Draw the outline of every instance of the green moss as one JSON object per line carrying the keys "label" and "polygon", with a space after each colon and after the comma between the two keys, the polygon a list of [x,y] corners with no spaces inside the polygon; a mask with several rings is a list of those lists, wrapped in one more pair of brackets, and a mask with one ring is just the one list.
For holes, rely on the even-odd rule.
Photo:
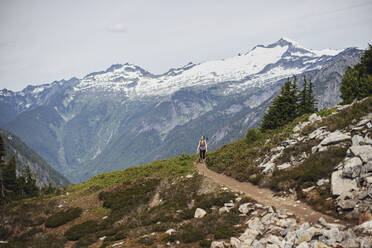
{"label": "green moss", "polygon": [[54,228],[65,224],[68,222],[80,217],[82,210],[82,209],[78,207],[76,208],[71,208],[67,210],[58,212],[46,219],[45,226],[50,228]]}

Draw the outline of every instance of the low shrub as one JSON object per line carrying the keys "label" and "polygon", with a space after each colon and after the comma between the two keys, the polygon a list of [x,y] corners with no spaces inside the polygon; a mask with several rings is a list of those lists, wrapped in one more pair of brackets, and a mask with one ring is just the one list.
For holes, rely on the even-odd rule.
{"label": "low shrub", "polygon": [[47,218],[47,219],[45,222],[45,226],[50,228],[54,228],[65,224],[68,222],[80,217],[81,213],[82,213],[82,209],[78,207],[74,208],[71,208],[67,210],[58,212],[51,216]]}
{"label": "low shrub", "polygon": [[211,240],[207,240],[205,239],[199,242],[200,247],[205,248],[210,248],[212,243],[212,241]]}
{"label": "low shrub", "polygon": [[150,246],[154,243],[156,239],[155,237],[146,235],[146,236],[139,238],[138,243],[146,246]]}
{"label": "low shrub", "polygon": [[98,224],[96,221],[90,220],[91,221],[87,221],[81,224],[75,225],[71,227],[66,231],[64,235],[68,240],[75,241],[83,237],[84,236],[91,234],[97,231],[98,231]]}
{"label": "low shrub", "polygon": [[262,136],[262,134],[260,130],[259,129],[251,128],[253,129],[248,129],[246,136],[246,142],[249,144],[251,144],[255,142],[261,138]]}
{"label": "low shrub", "polygon": [[41,228],[32,228],[32,229],[22,234],[21,236],[17,237],[17,240],[23,241],[32,239],[35,234],[43,232],[43,229]]}
{"label": "low shrub", "polygon": [[307,159],[299,166],[288,170],[274,170],[271,180],[269,185],[271,189],[277,191],[284,190],[288,190],[291,188],[301,189],[305,186],[309,186],[314,183],[318,180],[326,177],[330,178],[330,176],[335,166],[337,166],[345,157],[347,148],[330,148],[329,150],[313,154]]}

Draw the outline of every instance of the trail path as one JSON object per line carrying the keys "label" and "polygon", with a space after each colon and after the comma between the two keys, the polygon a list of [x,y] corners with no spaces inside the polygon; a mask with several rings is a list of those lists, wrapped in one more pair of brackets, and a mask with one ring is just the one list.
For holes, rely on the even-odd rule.
{"label": "trail path", "polygon": [[204,164],[196,163],[195,165],[199,173],[211,179],[218,184],[224,185],[229,188],[233,189],[233,190],[242,192],[249,197],[254,199],[261,204],[268,206],[273,206],[278,209],[282,209],[287,210],[295,214],[298,218],[302,219],[311,223],[316,223],[321,216],[328,222],[335,223],[339,221],[331,217],[315,211],[309,206],[301,202],[286,198],[280,197],[275,197],[273,192],[269,189],[261,188],[252,184],[248,182],[240,182],[232,178],[222,174],[217,173],[207,168]]}

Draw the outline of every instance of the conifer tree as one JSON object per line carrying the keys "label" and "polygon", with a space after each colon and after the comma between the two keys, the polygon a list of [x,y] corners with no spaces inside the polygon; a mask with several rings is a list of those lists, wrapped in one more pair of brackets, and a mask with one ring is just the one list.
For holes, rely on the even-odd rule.
{"label": "conifer tree", "polygon": [[262,130],[270,129],[274,129],[284,125],[296,118],[297,114],[297,89],[295,79],[293,83],[288,79],[282,87],[280,95],[273,99],[272,104],[264,115],[261,125]]}
{"label": "conifer tree", "polygon": [[3,170],[5,166],[5,160],[4,162],[3,157],[5,157],[5,143],[1,135],[0,136],[0,204],[2,201],[2,199],[5,199],[5,187],[3,179]]}
{"label": "conifer tree", "polygon": [[37,196],[40,190],[39,189],[37,186],[35,177],[32,172],[32,171],[29,166],[26,166],[25,168],[22,176],[25,180],[25,185],[24,190],[26,194],[26,196],[30,197]]}
{"label": "conifer tree", "polygon": [[349,104],[355,99],[359,100],[365,97],[372,95],[372,47],[370,44],[369,47],[364,53],[362,57],[360,62],[353,67],[347,68],[341,82],[341,88],[340,86],[341,96],[344,104]]}
{"label": "conifer tree", "polygon": [[13,155],[3,168],[3,181],[5,189],[5,196],[7,200],[14,200],[16,197],[18,190],[17,180],[16,171],[16,161],[14,156]]}

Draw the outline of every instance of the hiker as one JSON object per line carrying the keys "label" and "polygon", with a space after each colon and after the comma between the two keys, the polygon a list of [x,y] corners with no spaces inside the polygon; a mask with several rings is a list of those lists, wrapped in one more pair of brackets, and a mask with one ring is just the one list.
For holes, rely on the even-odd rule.
{"label": "hiker", "polygon": [[200,157],[199,162],[202,163],[204,163],[205,157],[205,155],[208,149],[206,140],[205,140],[204,136],[202,136],[198,144],[197,151],[197,153],[199,149]]}

